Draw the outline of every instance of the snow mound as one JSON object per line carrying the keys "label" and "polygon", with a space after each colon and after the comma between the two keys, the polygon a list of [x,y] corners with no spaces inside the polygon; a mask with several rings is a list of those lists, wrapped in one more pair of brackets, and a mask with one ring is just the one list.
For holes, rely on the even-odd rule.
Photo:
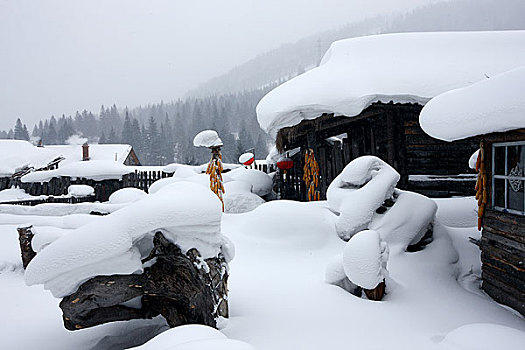
{"label": "snow mound", "polygon": [[351,238],[357,232],[367,227],[373,217],[376,210],[386,199],[391,198],[395,187],[401,176],[389,165],[377,157],[371,156],[364,156],[355,159],[345,167],[341,173],[336,177],[330,185],[327,191],[327,197],[328,203],[331,209],[340,214],[339,218],[336,224],[338,234],[342,239],[347,240]]}
{"label": "snow mound", "polygon": [[28,194],[22,189],[12,187],[14,188],[7,189],[0,191],[0,202],[17,201],[21,200],[34,199],[35,197]]}
{"label": "snow mound", "polygon": [[176,177],[185,178],[193,176],[199,173],[200,173],[200,169],[194,166],[184,164],[172,163],[163,168],[163,171],[167,173],[171,173]]}
{"label": "snow mound", "polygon": [[468,324],[455,329],[447,334],[440,344],[444,349],[457,350],[490,350],[502,348],[502,340],[504,340],[504,348],[509,349],[517,349],[522,348],[525,343],[525,332],[509,327],[496,324],[483,323],[477,324]]}
{"label": "snow mound", "polygon": [[183,325],[167,330],[149,341],[143,345],[131,349],[142,350],[202,350],[206,349],[229,350],[256,350],[252,346],[240,341],[228,339],[223,333],[213,328],[202,325]]}
{"label": "snow mound", "polygon": [[111,214],[73,230],[46,247],[30,263],[25,273],[25,280],[28,285],[41,284],[52,292],[55,297],[62,297],[75,291],[81,283],[97,275],[129,274],[142,272],[141,258],[150,253],[146,251],[140,251],[137,243],[147,235],[161,229],[165,236],[180,247],[184,252],[192,248],[198,249],[204,259],[217,256],[221,249],[224,241],[220,231],[222,208],[221,201],[208,189],[190,182],[177,182],[164,187],[155,194],[149,195]]}
{"label": "snow mound", "polygon": [[128,203],[135,202],[143,198],[146,194],[145,192],[136,188],[130,187],[128,188],[123,188],[118,190],[111,194],[108,200],[110,204],[123,204]]}
{"label": "snow mound", "polygon": [[251,185],[251,192],[256,194],[260,196],[264,196],[270,194],[272,190],[273,182],[271,177],[267,174],[261,171],[253,169],[247,169],[242,166],[227,173],[227,176],[234,181],[240,181],[245,182]]}
{"label": "snow mound", "polygon": [[[472,136],[498,132],[502,132],[514,129],[525,128],[525,96],[523,92],[525,88],[525,66],[505,73],[493,76],[489,74],[490,78],[478,82],[466,87],[446,92],[432,99],[422,110],[420,116],[420,123],[423,130],[432,137],[448,141],[452,141]],[[525,47],[525,42],[521,43],[520,51]]]}
{"label": "snow mound", "polygon": [[223,199],[225,207],[225,212],[230,213],[243,213],[248,212],[253,210],[265,202],[265,200],[253,193],[248,192],[246,193],[233,193],[225,194]]}
{"label": "snow mound", "polygon": [[351,282],[365,289],[373,289],[388,276],[388,272],[386,268],[389,253],[387,243],[382,241],[378,232],[371,230],[365,230],[358,233],[347,242],[343,252],[343,264],[344,272]]}
{"label": "snow mound", "polygon": [[222,141],[215,130],[204,130],[197,134],[194,138],[193,143],[195,147],[219,147],[223,145]]}
{"label": "snow mound", "polygon": [[369,225],[369,228],[378,232],[383,240],[391,247],[397,246],[400,251],[405,251],[408,246],[418,243],[427,232],[437,210],[437,206],[434,201],[420,194],[406,191],[401,191],[396,189],[395,193],[397,197],[394,205],[382,215],[376,215]]}
{"label": "snow mound", "polygon": [[297,250],[312,249],[319,249],[325,245],[333,234],[335,236],[334,215],[328,209],[324,208],[320,209],[317,204],[297,202],[286,200],[266,202],[254,210],[243,215],[243,225],[247,228],[247,233],[258,240],[267,242],[273,244],[285,246],[289,249]]}
{"label": "snow mound", "polygon": [[[279,86],[266,95],[259,103],[256,110],[260,127],[274,137],[280,128],[296,125],[306,119],[314,119],[327,112],[350,117],[358,115],[374,102],[414,103],[425,104],[431,98],[449,90],[462,87],[523,65],[525,61],[525,31],[488,31],[484,32],[462,32],[404,33],[377,35],[342,40],[334,42],[324,56],[319,66]],[[477,99],[474,104],[463,100],[462,103],[466,110],[472,107],[476,110],[481,103]],[[454,123],[442,129],[453,133],[458,124]],[[523,90],[523,82],[521,88],[509,93],[516,94]]]}
{"label": "snow mound", "polygon": [[68,195],[72,197],[84,197],[92,195],[95,193],[94,188],[88,185],[70,185],[68,188]]}

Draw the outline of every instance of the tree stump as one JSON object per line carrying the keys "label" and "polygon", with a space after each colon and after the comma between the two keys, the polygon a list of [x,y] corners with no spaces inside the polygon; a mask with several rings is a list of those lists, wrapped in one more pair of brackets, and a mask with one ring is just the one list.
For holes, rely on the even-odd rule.
{"label": "tree stump", "polygon": [[363,289],[364,292],[368,299],[375,301],[381,301],[385,293],[386,284],[384,279],[382,282],[377,285],[374,289]]}
{"label": "tree stump", "polygon": [[73,330],[90,327],[108,322],[135,319],[149,319],[162,314],[170,327],[195,323],[216,327],[216,317],[228,317],[227,289],[228,267],[222,252],[215,258],[203,259],[197,249],[193,248],[184,254],[179,247],[166,239],[162,233],[156,232],[153,241],[154,247],[150,255],[142,262],[156,261],[141,274],[133,275],[96,276],[82,284],[75,293],[63,298],[59,305],[63,312],[63,321],[66,329]]}
{"label": "tree stump", "polygon": [[22,227],[18,227],[17,230],[19,234],[19,241],[21,253],[23,267],[25,270],[31,260],[36,256],[36,252],[32,248],[31,244],[34,234],[32,231],[32,225],[30,226]]}

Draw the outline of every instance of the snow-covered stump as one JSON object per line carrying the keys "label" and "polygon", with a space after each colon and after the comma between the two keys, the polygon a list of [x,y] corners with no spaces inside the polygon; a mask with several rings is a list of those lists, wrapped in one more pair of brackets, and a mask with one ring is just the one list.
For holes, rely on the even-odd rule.
{"label": "snow-covered stump", "polygon": [[389,252],[388,246],[381,238],[378,232],[371,230],[365,230],[358,233],[348,241],[343,252],[343,265],[344,271],[349,280],[356,285],[361,287],[368,299],[378,301],[382,300],[386,287],[385,278],[389,276],[386,268]]}
{"label": "snow-covered stump", "polygon": [[180,248],[166,239],[161,232],[156,232],[153,242],[154,247],[151,253],[144,261],[156,260],[154,264],[139,275],[125,275],[97,276],[83,283],[76,292],[63,298],[60,304],[65,328],[69,330],[75,330],[90,327],[109,322],[136,319],[149,319],[161,314],[166,319],[169,326],[173,327],[185,324],[201,324],[216,327],[216,318],[221,317],[228,318],[227,285],[228,274],[226,260],[220,253],[218,257],[203,260],[198,250],[193,248],[184,254]]}
{"label": "snow-covered stump", "polygon": [[32,225],[28,226],[22,226],[17,228],[19,236],[19,241],[23,266],[24,270],[26,268],[32,259],[36,256],[36,252],[33,249],[31,244],[34,234],[32,231]]}
{"label": "snow-covered stump", "polygon": [[41,236],[42,232],[36,232],[32,245],[37,254],[28,265],[24,275],[27,285],[43,284],[57,298],[63,298],[61,305],[65,327],[71,330],[85,328],[112,321],[148,318],[162,315],[172,327],[193,322],[215,327],[219,318],[228,316],[227,290],[228,264],[234,257],[234,245],[221,232],[222,202],[208,189],[192,182],[177,182],[166,185],[155,192],[108,215],[71,230],[62,230],[58,238]]}

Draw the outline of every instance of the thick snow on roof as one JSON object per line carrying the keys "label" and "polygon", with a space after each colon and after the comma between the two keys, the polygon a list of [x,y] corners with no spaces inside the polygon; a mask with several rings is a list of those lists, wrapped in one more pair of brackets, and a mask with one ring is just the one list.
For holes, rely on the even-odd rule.
{"label": "thick snow on roof", "polygon": [[305,119],[315,119],[325,112],[351,117],[359,114],[374,102],[416,103],[425,104],[431,98],[446,91],[466,86],[476,82],[520,66],[525,62],[525,31],[493,31],[491,32],[462,32],[410,33],[377,35],[343,40],[334,42],[323,58],[321,65],[287,82],[268,93],[257,106],[257,115],[260,126],[274,136],[280,128],[296,125]]}
{"label": "thick snow on roof", "polygon": [[45,166],[59,156],[53,151],[46,148],[36,147],[28,141],[18,140],[0,140],[0,176],[10,176],[17,171],[25,167],[31,167],[40,168]]}
{"label": "thick snow on roof", "polygon": [[[132,148],[129,144],[89,144],[89,154],[90,160],[96,160],[117,161],[120,163],[124,163]],[[53,150],[57,154],[62,156],[66,159],[60,163],[61,165],[73,162],[82,161],[82,145],[49,145],[44,148]]]}
{"label": "thick snow on roof", "polygon": [[54,170],[40,171],[34,171],[22,176],[21,181],[26,183],[33,182],[46,182],[55,177],[61,177],[82,178],[91,179],[96,181],[112,179],[121,179],[123,175],[131,173],[134,171],[131,167],[128,167],[119,162],[104,160],[91,160],[89,161],[80,161],[72,162],[59,166],[59,168]]}
{"label": "thick snow on roof", "polygon": [[431,136],[443,140],[452,141],[472,136],[521,128],[525,128],[525,66],[508,72],[486,79],[467,87],[446,92],[432,99],[423,109],[420,115],[420,123],[424,131]]}

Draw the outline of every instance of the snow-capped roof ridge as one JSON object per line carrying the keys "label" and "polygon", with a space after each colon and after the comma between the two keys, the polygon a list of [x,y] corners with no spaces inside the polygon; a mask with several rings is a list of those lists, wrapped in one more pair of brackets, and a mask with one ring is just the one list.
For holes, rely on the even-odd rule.
{"label": "snow-capped roof ridge", "polygon": [[367,36],[337,41],[333,43],[322,59],[321,65],[285,83],[268,93],[257,105],[257,118],[261,127],[274,136],[280,128],[299,124],[302,120],[316,118],[326,112],[351,117],[359,114],[374,102],[417,103],[424,105],[431,98],[449,90],[466,86],[486,78],[520,66],[525,62],[525,31],[515,31],[398,33]]}

